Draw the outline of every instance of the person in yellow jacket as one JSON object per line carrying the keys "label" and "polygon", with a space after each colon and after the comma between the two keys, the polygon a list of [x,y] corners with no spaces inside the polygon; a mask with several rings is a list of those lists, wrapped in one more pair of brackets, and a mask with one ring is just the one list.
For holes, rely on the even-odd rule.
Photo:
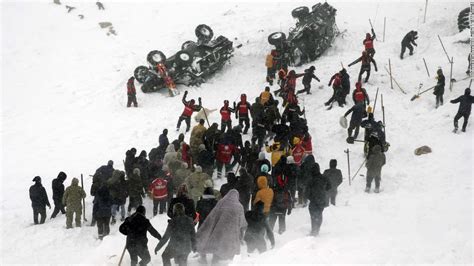
{"label": "person in yellow jacket", "polygon": [[275,74],[276,72],[274,58],[276,55],[276,50],[272,50],[271,53],[270,53],[266,56],[265,65],[267,69],[267,75],[266,80],[269,84],[271,86],[273,85],[273,81],[275,78]]}
{"label": "person in yellow jacket", "polygon": [[280,159],[282,155],[289,156],[287,155],[291,155],[289,149],[286,147],[282,147],[281,143],[277,141],[270,146],[268,146],[268,143],[265,143],[265,146],[266,152],[271,153],[271,159],[272,167],[273,167],[277,164]]}
{"label": "person in yellow jacket", "polygon": [[268,183],[267,178],[266,176],[259,176],[257,180],[257,184],[259,189],[257,193],[253,202],[253,204],[255,204],[261,200],[264,204],[264,208],[263,212],[267,217],[269,213],[273,199],[274,193],[272,189],[268,187]]}
{"label": "person in yellow jacket", "polygon": [[260,100],[260,104],[266,106],[268,106],[274,103],[274,100],[272,95],[270,91],[270,87],[266,86],[264,91],[260,94],[259,98]]}

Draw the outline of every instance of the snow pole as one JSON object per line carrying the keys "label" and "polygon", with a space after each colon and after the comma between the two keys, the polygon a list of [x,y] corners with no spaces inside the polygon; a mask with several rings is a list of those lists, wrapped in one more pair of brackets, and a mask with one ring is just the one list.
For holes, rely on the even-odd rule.
{"label": "snow pole", "polygon": [[351,180],[350,165],[350,154],[349,156],[350,151],[348,147],[344,152],[347,154],[347,158],[348,170],[348,174],[349,186],[351,186]]}
{"label": "snow pole", "polygon": [[386,128],[385,123],[385,114],[384,107],[383,98],[383,94],[381,94],[381,103],[382,113],[383,129],[386,136],[386,134],[385,131],[386,133],[385,126]]}
{"label": "snow pole", "polygon": [[374,106],[372,112],[374,115],[375,113],[377,100],[378,96],[379,89],[377,86],[375,101],[374,102]]}
{"label": "snow pole", "polygon": [[469,88],[471,88],[472,82],[474,80],[470,79]]}
{"label": "snow pole", "polygon": [[425,67],[428,77],[430,77],[429,71],[427,65],[425,58],[423,58],[423,60]]}
{"label": "snow pole", "polygon": [[453,79],[452,77],[453,61],[453,57],[451,57],[450,66],[450,81],[449,88],[451,92],[452,90]]}
{"label": "snow pole", "polygon": [[119,261],[118,266],[121,266],[121,264],[123,260],[123,259],[126,249],[127,245],[126,247],[126,244],[123,250]]}
{"label": "snow pole", "polygon": [[386,17],[384,17],[384,21],[383,32],[383,42],[385,42],[385,36],[386,22]]}
{"label": "snow pole", "polygon": [[344,67],[342,61],[340,62],[342,69],[344,69]]}
{"label": "snow pole", "polygon": [[[83,207],[83,218],[84,222],[87,222],[86,215],[86,211],[85,198],[82,199]],[[84,191],[83,179],[83,175],[81,172],[81,186]]]}
{"label": "snow pole", "polygon": [[[402,93],[406,94],[406,93],[401,87],[394,77],[390,78],[393,80]],[[386,66],[384,66],[384,68],[389,75],[390,73]]]}
{"label": "snow pole", "polygon": [[427,12],[428,0],[426,0],[425,5],[424,19],[423,22],[424,24],[426,21],[426,16]]}
{"label": "snow pole", "polygon": [[209,128],[210,128],[210,123],[209,123],[206,111],[204,107],[201,108],[203,108],[203,112],[205,116],[205,118]]}
{"label": "snow pole", "polygon": [[393,91],[393,77],[392,75],[391,62],[389,58],[389,70],[390,80],[391,88]]}
{"label": "snow pole", "polygon": [[451,63],[450,57],[449,56],[440,37],[441,36],[437,35],[443,49],[447,57],[449,63]]}
{"label": "snow pole", "polygon": [[352,178],[353,181],[354,179],[357,175],[358,173],[361,169],[365,163],[367,159],[364,159],[364,160],[356,172]]}
{"label": "snow pole", "polygon": [[[375,31],[372,24],[371,19],[369,19],[369,22],[372,30],[374,30],[374,33]],[[377,39],[377,37],[375,36],[376,41]]]}

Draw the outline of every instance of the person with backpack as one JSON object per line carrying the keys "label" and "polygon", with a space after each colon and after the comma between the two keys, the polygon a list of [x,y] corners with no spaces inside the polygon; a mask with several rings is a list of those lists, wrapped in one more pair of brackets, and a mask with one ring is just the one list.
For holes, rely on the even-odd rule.
{"label": "person with backpack", "polygon": [[156,229],[152,226],[150,222],[146,217],[146,210],[144,206],[141,205],[137,207],[136,212],[129,217],[128,216],[118,229],[123,234],[127,236],[126,241],[126,248],[129,253],[131,261],[131,265],[136,265],[139,257],[141,260],[139,265],[145,265],[149,263],[151,259],[147,244],[148,242],[147,233],[148,231],[151,235],[161,241],[161,236]]}
{"label": "person with backpack", "polygon": [[[286,231],[286,221],[285,223],[286,214],[290,215],[292,210],[292,197],[289,190],[288,177],[285,175],[284,168],[286,168],[286,158],[282,157],[280,161],[284,167],[281,172],[279,171],[275,177],[275,183],[273,187],[274,196],[271,206],[269,220],[270,227],[273,231],[277,218],[279,222],[279,228],[278,233],[281,234]],[[276,166],[274,169],[278,169]]]}
{"label": "person with backpack", "polygon": [[112,214],[111,210],[112,204],[112,200],[109,189],[107,184],[103,184],[98,190],[93,203],[93,215],[96,219],[98,231],[98,237],[101,241],[104,237],[110,233],[110,229],[109,225]]}
{"label": "person with backpack", "polygon": [[191,251],[196,251],[196,233],[194,227],[193,221],[190,217],[186,216],[184,207],[180,202],[173,206],[173,218],[169,220],[165,233],[155,248],[155,254],[169,241],[168,245],[162,253],[163,266],[171,266],[171,259],[174,258],[176,264],[183,266],[187,265],[187,257]]}
{"label": "person with backpack", "polygon": [[158,177],[153,180],[149,187],[150,194],[152,195],[153,201],[153,216],[156,216],[158,213],[158,205],[159,207],[159,214],[164,214],[162,213],[167,212],[166,207],[168,200],[168,195],[170,186],[169,181],[169,173],[167,173],[168,175],[167,177],[165,173],[162,173],[163,176]]}
{"label": "person with backpack", "polygon": [[53,201],[55,206],[53,212],[50,219],[54,219],[59,212],[61,211],[62,214],[65,214],[66,212],[62,203],[62,198],[64,194],[64,182],[67,177],[65,173],[61,171],[58,175],[57,178],[52,181]]}
{"label": "person with backpack", "polygon": [[261,201],[257,201],[255,205],[254,209],[246,212],[245,217],[248,225],[244,235],[244,240],[247,245],[247,252],[252,253],[256,249],[261,253],[265,252],[267,249],[265,238],[265,234],[270,241],[272,250],[274,248],[275,242],[274,235],[266,218],[263,211],[264,209],[264,203]]}
{"label": "person with backpack", "polygon": [[466,88],[464,93],[465,94],[455,99],[450,101],[451,103],[456,104],[454,103],[459,103],[459,108],[457,113],[454,118],[454,131],[456,132],[458,128],[458,120],[463,116],[464,120],[462,127],[462,132],[465,132],[468,122],[469,117],[471,113],[471,106],[474,102],[474,96],[471,96],[471,92],[470,88]]}
{"label": "person with backpack", "polygon": [[131,107],[131,106],[133,102],[134,107],[138,107],[136,95],[136,91],[134,83],[135,79],[133,75],[132,77],[130,77],[127,83],[127,97],[128,95],[127,107]]}
{"label": "person with backpack", "polygon": [[311,82],[313,78],[319,82],[320,82],[320,79],[316,76],[314,74],[315,68],[314,66],[310,66],[310,68],[306,69],[304,72],[304,73],[302,81],[304,88],[304,89],[298,91],[297,94],[303,93],[306,92],[307,94],[311,94],[310,89],[311,91]]}
{"label": "person with backpack", "polygon": [[362,79],[362,75],[366,72],[367,74],[364,82],[368,82],[370,75],[371,67],[371,63],[373,64],[376,72],[378,71],[376,62],[375,61],[366,51],[362,51],[362,56],[357,59],[348,65],[350,67],[355,64],[359,62],[361,62],[361,66],[358,78],[359,83]]}
{"label": "person with backpack", "polygon": [[339,169],[335,168],[337,167],[337,160],[335,159],[331,159],[329,164],[330,168],[325,170],[323,174],[325,176],[329,179],[331,186],[331,188],[326,194],[328,198],[328,202],[335,206],[336,205],[337,187],[341,184],[342,184],[343,177],[342,179],[342,173]]}
{"label": "person with backpack", "polygon": [[[32,180],[35,184],[30,187],[29,192],[30,199],[32,203],[33,215],[34,220],[34,224],[44,224],[46,217],[46,206],[51,208],[45,188],[41,185],[41,177],[37,176]],[[40,221],[38,221],[38,215],[40,215]]]}
{"label": "person with backpack", "polygon": [[195,99],[191,99],[190,101],[186,101],[186,96],[187,98],[188,91],[185,91],[185,92],[182,99],[182,103],[183,103],[185,107],[182,114],[181,115],[178,120],[177,126],[177,130],[178,132],[182,122],[183,121],[185,121],[186,125],[186,131],[187,133],[190,129],[190,122],[193,112],[197,112],[201,110],[202,106],[201,98],[199,96],[198,100],[198,104],[196,107],[195,103]]}

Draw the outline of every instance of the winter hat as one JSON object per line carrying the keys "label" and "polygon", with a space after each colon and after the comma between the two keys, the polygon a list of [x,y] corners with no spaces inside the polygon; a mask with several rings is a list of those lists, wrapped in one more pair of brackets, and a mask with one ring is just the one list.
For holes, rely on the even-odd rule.
{"label": "winter hat", "polygon": [[206,148],[204,144],[200,144],[198,148],[199,151],[203,151],[207,149]]}
{"label": "winter hat", "polygon": [[168,131],[166,128],[165,128],[162,133],[165,135],[167,135]]}
{"label": "winter hat", "polygon": [[320,167],[318,163],[316,161],[314,164],[314,169],[316,172],[316,174],[320,174]]}
{"label": "winter hat", "polygon": [[205,120],[204,119],[200,119],[199,122],[199,124],[204,125]]}
{"label": "winter hat", "polygon": [[370,38],[371,36],[371,34],[370,33],[366,33],[366,38]]}
{"label": "winter hat", "polygon": [[195,166],[195,172],[200,173],[202,173],[202,169],[201,166],[197,165],[199,166]]}
{"label": "winter hat", "polygon": [[180,216],[185,215],[185,209],[183,204],[181,203],[176,203],[175,205],[174,203],[173,210],[173,215],[176,216]]}
{"label": "winter hat", "polygon": [[207,188],[213,188],[214,186],[213,187],[213,183],[212,179],[206,179],[204,182],[204,186]]}
{"label": "winter hat", "polygon": [[467,96],[471,94],[471,92],[470,88],[466,88],[464,94],[465,95]]}
{"label": "winter hat", "polygon": [[79,184],[79,180],[77,178],[73,178],[71,182],[71,185],[78,185]]}
{"label": "winter hat", "polygon": [[337,160],[335,159],[331,159],[329,164],[330,166],[330,168],[336,168],[337,164]]}
{"label": "winter hat", "polygon": [[264,152],[260,152],[258,156],[258,160],[265,160],[265,153]]}
{"label": "winter hat", "polygon": [[133,174],[138,175],[139,177],[140,173],[141,173],[139,168],[134,168],[133,170]]}
{"label": "winter hat", "polygon": [[295,163],[294,158],[293,156],[288,156],[287,159],[287,164],[294,164]]}
{"label": "winter hat", "polygon": [[131,148],[130,151],[135,154],[136,154],[137,151],[136,148]]}
{"label": "winter hat", "polygon": [[310,66],[309,70],[312,71],[316,70],[315,69],[315,66]]}
{"label": "winter hat", "polygon": [[32,181],[35,182],[41,182],[41,177],[39,176],[35,176]]}
{"label": "winter hat", "polygon": [[67,175],[62,171],[60,172],[59,173],[57,177],[59,179],[64,181],[67,177]]}
{"label": "winter hat", "polygon": [[113,161],[111,160],[109,160],[107,164],[109,166],[113,166]]}
{"label": "winter hat", "polygon": [[141,214],[144,215],[146,214],[146,210],[144,206],[142,205],[141,205],[137,207],[136,212]]}
{"label": "winter hat", "polygon": [[301,141],[299,137],[294,137],[293,140],[293,145],[299,144]]}
{"label": "winter hat", "polygon": [[266,164],[264,164],[262,165],[260,170],[262,171],[260,172],[267,173],[268,173],[269,169],[268,165]]}

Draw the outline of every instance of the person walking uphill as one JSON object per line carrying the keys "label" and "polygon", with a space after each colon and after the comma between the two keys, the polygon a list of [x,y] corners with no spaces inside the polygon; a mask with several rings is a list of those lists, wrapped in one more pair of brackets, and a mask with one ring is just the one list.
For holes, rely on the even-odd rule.
{"label": "person walking uphill", "polygon": [[372,148],[372,153],[370,157],[368,157],[366,164],[367,172],[366,177],[367,175],[367,182],[365,192],[370,192],[371,184],[373,179],[374,181],[375,178],[375,188],[374,192],[379,193],[381,177],[381,170],[383,166],[386,162],[386,158],[384,153],[382,153],[381,146],[377,145]]}
{"label": "person walking uphill", "polygon": [[247,249],[248,253],[252,253],[256,249],[261,253],[265,252],[267,249],[265,238],[265,235],[267,235],[271,243],[272,250],[274,248],[275,242],[274,235],[265,216],[263,212],[264,206],[263,202],[260,201],[255,204],[254,210],[248,211],[245,213],[245,217],[248,224],[244,237],[244,239],[247,245]]}
{"label": "person walking uphill", "polygon": [[233,189],[228,192],[226,196],[219,201],[199,229],[196,235],[197,243],[196,247],[198,252],[201,254],[213,254],[212,264],[214,265],[218,263],[222,260],[232,260],[235,255],[240,254],[240,250],[242,231],[247,225],[247,223],[245,219],[243,207],[239,201],[239,194],[237,190]]}
{"label": "person walking uphill", "polygon": [[[29,192],[30,198],[32,203],[34,224],[42,224],[45,222],[46,216],[46,207],[47,205],[50,209],[51,208],[45,188],[42,186],[41,181],[41,177],[37,176],[31,181],[35,182],[35,184],[30,187]],[[42,216],[41,217],[39,223],[38,220],[38,215]]]}
{"label": "person walking uphill", "polygon": [[183,266],[187,265],[187,258],[190,252],[196,250],[196,235],[192,218],[185,215],[185,208],[180,202],[173,206],[173,218],[168,221],[168,225],[164,234],[154,250],[155,254],[169,241],[169,243],[162,254],[163,266],[171,266],[171,259],[174,258],[176,264]]}
{"label": "person walking uphill", "polygon": [[93,212],[93,216],[96,218],[98,230],[98,237],[101,241],[104,237],[110,233],[110,227],[109,225],[112,214],[111,207],[112,209],[112,198],[110,194],[110,191],[107,184],[103,184],[98,190],[96,195],[94,199]]}
{"label": "person walking uphill", "polygon": [[330,168],[325,170],[323,174],[325,176],[329,179],[331,185],[331,189],[326,193],[328,197],[328,201],[333,205],[335,206],[336,204],[337,188],[342,182],[342,173],[339,169],[335,168],[337,167],[337,160],[335,159],[331,159],[330,162]]}
{"label": "person walking uphill", "polygon": [[62,203],[62,199],[64,194],[64,182],[67,177],[67,176],[64,172],[60,172],[57,177],[57,178],[52,181],[53,201],[55,206],[53,212],[51,216],[51,219],[55,218],[57,214],[61,211],[62,214],[65,214],[66,212]]}
{"label": "person walking uphill", "polygon": [[319,234],[321,225],[323,220],[323,211],[327,204],[326,192],[330,190],[331,186],[330,182],[327,177],[321,174],[320,171],[319,164],[315,162],[311,165],[310,174],[311,176],[306,188],[308,198],[310,202],[309,206],[309,210],[311,218],[311,236],[316,236]]}
{"label": "person walking uphill", "polygon": [[131,107],[131,106],[133,102],[134,107],[138,107],[136,96],[136,91],[134,83],[135,79],[133,75],[132,77],[130,77],[127,83],[127,97],[128,95],[127,107]]}
{"label": "person walking uphill", "polygon": [[268,187],[268,180],[266,176],[262,175],[260,176],[259,176],[257,180],[258,192],[257,192],[253,202],[254,206],[257,202],[262,201],[264,204],[264,208],[263,213],[267,216],[269,215],[270,209],[273,201],[274,193],[272,189]]}
{"label": "person walking uphill", "polygon": [[466,88],[465,91],[464,95],[460,96],[456,99],[449,101],[454,104],[456,103],[460,103],[458,111],[454,118],[454,132],[456,132],[458,128],[458,120],[463,116],[464,120],[462,127],[462,132],[465,132],[468,122],[469,117],[471,113],[471,106],[473,102],[474,104],[474,96],[471,96],[471,92],[470,88]]}
{"label": "person walking uphill", "polygon": [[76,227],[81,227],[82,203],[82,199],[86,198],[86,194],[82,187],[79,186],[79,181],[77,178],[73,178],[70,186],[66,188],[63,197],[62,202],[66,207],[66,228],[68,229],[72,228],[72,221],[75,213],[75,219]]}
{"label": "person walking uphill", "polygon": [[129,217],[128,216],[118,229],[123,234],[127,236],[126,241],[126,247],[130,255],[131,265],[136,265],[138,261],[138,257],[142,258],[139,265],[144,265],[148,264],[151,260],[147,245],[148,241],[147,236],[147,232],[159,240],[161,240],[161,236],[146,217],[146,210],[144,206],[141,205],[137,207],[136,212]]}
{"label": "person walking uphill", "polygon": [[445,83],[445,77],[441,68],[437,70],[437,75],[436,80],[437,78],[437,84],[434,89],[433,93],[436,97],[436,107],[434,108],[438,108],[441,105],[443,105],[443,99]]}
{"label": "person walking uphill", "polygon": [[186,131],[187,133],[190,129],[190,122],[193,112],[197,112],[201,110],[202,106],[201,100],[200,96],[198,99],[198,103],[197,107],[195,104],[195,100],[193,99],[192,98],[189,102],[185,100],[189,91],[185,91],[185,92],[182,99],[182,103],[183,103],[185,107],[182,114],[181,115],[178,120],[177,126],[177,130],[178,132],[182,121],[185,121],[186,125]]}

